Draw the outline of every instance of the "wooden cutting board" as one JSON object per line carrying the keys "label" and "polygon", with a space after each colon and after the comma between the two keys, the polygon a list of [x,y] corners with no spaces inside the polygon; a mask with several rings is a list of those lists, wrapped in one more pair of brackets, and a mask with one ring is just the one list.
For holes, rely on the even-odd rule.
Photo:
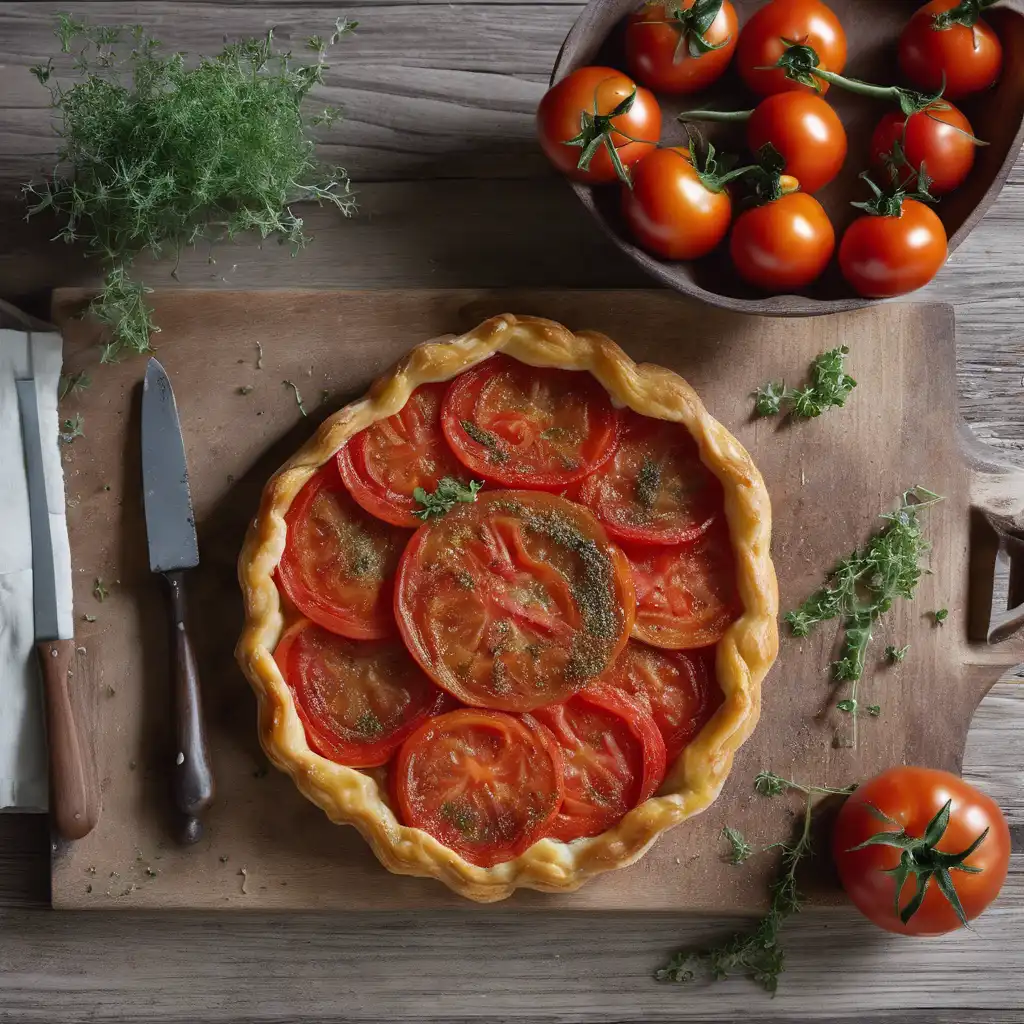
{"label": "wooden cutting board", "polygon": [[[91,725],[103,801],[100,825],[86,840],[55,852],[52,903],[61,908],[389,909],[469,906],[437,882],[392,876],[380,867],[354,829],[334,826],[264,760],[256,737],[254,699],[232,656],[242,617],[235,566],[243,534],[267,478],[310,434],[324,416],[355,396],[412,345],[504,311],[544,315],[574,327],[604,330],[636,358],[673,367],[697,387],[709,408],[748,447],[766,479],[775,509],[774,549],[783,610],[794,606],[821,583],[824,571],[869,536],[903,489],[919,483],[947,497],[924,517],[934,553],[914,603],[899,603],[879,631],[861,690],[862,702],[881,704],[881,717],[863,720],[857,751],[832,745],[840,717],[827,669],[836,634],[827,628],[806,641],[784,637],[778,662],[764,684],[761,725],[740,752],[721,798],[706,813],[669,833],[636,866],[598,878],[571,896],[519,892],[503,906],[520,909],[753,911],[762,907],[774,861],[766,854],[737,869],[724,863],[723,825],[739,828],[758,847],[786,838],[798,804],[756,796],[752,778],[764,767],[798,780],[841,786],[903,761],[958,769],[971,715],[983,692],[1021,658],[1020,647],[971,645],[967,640],[971,471],[957,440],[953,311],[941,305],[885,305],[847,315],[809,320],[759,319],[721,312],[658,291],[560,292],[401,291],[232,293],[175,291],[155,294],[158,354],[173,380],[186,444],[202,562],[188,580],[218,793],[204,841],[189,849],[174,845],[168,823],[168,644],[161,582],[148,573],[139,466],[139,402],[145,359],[98,367],[95,329],[70,318],[83,301],[76,293],[57,293],[54,318],[65,326],[67,370],[89,369],[93,387],[66,400],[67,414],[82,413],[85,433],[65,453],[79,651],[74,681],[80,712]],[[845,409],[797,426],[751,418],[750,391],[768,379],[802,380],[813,356],[840,343],[850,346],[849,366],[859,385]],[[887,643],[912,645],[904,665],[885,668],[880,658]],[[1024,486],[1004,483],[1015,511],[1024,508]],[[943,606],[951,612],[941,628],[928,613]],[[286,379],[298,385],[307,415],[302,415]],[[99,578],[110,591],[102,603],[92,593]]]}

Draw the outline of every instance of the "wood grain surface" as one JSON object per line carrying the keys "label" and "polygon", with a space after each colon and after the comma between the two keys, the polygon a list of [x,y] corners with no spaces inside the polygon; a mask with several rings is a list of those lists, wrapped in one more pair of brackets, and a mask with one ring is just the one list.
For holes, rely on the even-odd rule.
{"label": "wood grain surface", "polygon": [[[48,834],[41,818],[9,816],[0,824],[0,1021],[225,1021],[442,1020],[627,1021],[701,1019],[871,1021],[1019,1024],[1024,997],[1024,858],[1016,855],[1004,895],[973,934],[917,944],[879,935],[845,911],[808,911],[787,926],[788,972],[774,1001],[743,981],[688,991],[653,986],[648,975],[672,948],[722,935],[733,921],[676,916],[550,917],[539,923],[498,915],[415,917],[408,915],[289,916],[91,915],[84,917],[38,912],[48,899]],[[549,173],[533,142],[532,115],[561,41],[583,6],[570,2],[382,3],[344,6],[363,25],[329,72],[321,99],[345,104],[349,118],[325,134],[324,155],[347,165],[357,181],[362,214],[348,223],[315,208],[303,213],[317,241],[292,261],[275,246],[222,246],[212,267],[205,251],[185,255],[179,275],[189,287],[573,287],[642,286],[646,279],[602,238],[564,184]],[[205,2],[156,3],[3,3],[0,11],[0,295],[38,312],[47,310],[50,287],[95,284],[99,272],[78,250],[49,242],[55,227],[42,221],[25,224],[17,191],[24,179],[44,173],[55,147],[43,93],[27,69],[54,51],[51,26],[56,9],[107,20],[142,20],[174,47],[213,51],[225,36],[277,27],[279,36],[299,40],[334,20],[338,7],[321,3]],[[956,305],[959,407],[977,435],[1024,465],[1024,234],[1024,161],[1019,160],[999,200],[923,296]],[[964,771],[1006,808],[1018,848],[1024,841],[1024,689],[1008,681],[991,692],[974,716]],[[148,283],[171,287],[169,263],[140,266]]]}

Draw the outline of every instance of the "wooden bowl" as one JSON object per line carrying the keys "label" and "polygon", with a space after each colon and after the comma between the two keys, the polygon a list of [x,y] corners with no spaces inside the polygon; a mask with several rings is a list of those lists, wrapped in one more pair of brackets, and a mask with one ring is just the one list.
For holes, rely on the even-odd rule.
{"label": "wooden bowl", "polygon": [[[956,103],[970,120],[976,136],[989,144],[978,148],[975,165],[965,185],[941,200],[936,209],[947,230],[950,253],[963,241],[992,204],[1007,179],[1024,139],[1024,0],[1009,0],[984,14],[999,34],[1004,47],[1004,72],[994,88]],[[717,306],[747,313],[783,316],[819,315],[863,307],[878,300],[858,298],[844,281],[834,260],[822,278],[800,294],[768,296],[740,281],[732,270],[725,245],[700,261],[662,261],[635,246],[621,217],[619,185],[591,187],[573,182],[572,189],[616,245],[663,284]],[[848,41],[847,75],[883,84],[899,82],[895,45],[901,29],[920,3],[899,0],[827,0],[846,30]],[[857,175],[868,166],[867,151],[873,127],[892,106],[831,88],[827,97],[839,114],[849,135],[849,152],[842,173],[817,195],[835,224],[837,240],[857,212],[848,203],[869,197]],[[640,5],[640,0],[591,0],[571,29],[556,60],[551,79],[553,85],[581,66],[599,64],[625,69],[622,20]],[[684,110],[710,107],[726,110],[749,109],[757,103],[731,68],[706,92],[682,97],[657,94],[663,110],[662,144],[685,144],[685,132],[674,116]],[[734,153],[744,150],[743,126],[704,123],[700,128],[717,144]],[[742,28],[762,0],[734,0]]]}

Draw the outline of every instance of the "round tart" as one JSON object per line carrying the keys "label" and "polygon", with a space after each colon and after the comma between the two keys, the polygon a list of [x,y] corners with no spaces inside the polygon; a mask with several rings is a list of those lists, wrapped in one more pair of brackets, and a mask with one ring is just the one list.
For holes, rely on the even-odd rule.
{"label": "round tart", "polygon": [[609,338],[536,318],[502,315],[468,332],[420,344],[364,396],[335,414],[268,483],[238,563],[247,619],[236,655],[259,700],[259,735],[266,753],[331,820],[358,828],[384,866],[393,872],[436,878],[464,896],[483,902],[506,898],[518,887],[561,892],[640,858],[661,833],[705,809],[720,794],[736,751],[757,725],[761,682],[777,655],[777,588],[769,552],[772,513],[763,481],[743,447],[709,414],[687,382],[664,368],[633,363]]}

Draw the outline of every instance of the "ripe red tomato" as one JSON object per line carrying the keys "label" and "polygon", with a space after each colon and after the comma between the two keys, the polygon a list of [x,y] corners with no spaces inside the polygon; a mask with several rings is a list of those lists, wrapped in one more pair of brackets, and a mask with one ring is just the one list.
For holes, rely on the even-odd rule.
{"label": "ripe red tomato", "polygon": [[273,655],[294,697],[296,709],[304,726],[310,747],[328,759],[354,768],[384,765],[404,740],[428,717],[439,712],[448,698],[429,680],[398,640],[356,641],[341,637],[303,618],[283,635]]}
{"label": "ripe red tomato", "polygon": [[909,181],[923,162],[930,180],[930,192],[937,196],[949,193],[961,185],[973,168],[976,147],[970,122],[956,106],[947,104],[945,109],[934,107],[909,116],[897,111],[885,115],[879,123],[871,139],[870,150],[872,165],[879,170],[886,170],[886,157],[893,153],[894,143],[900,143],[909,166],[898,172]]}
{"label": "ripe red tomato", "polygon": [[559,491],[596,470],[614,454],[619,438],[620,415],[613,407],[606,390],[587,372],[537,368],[502,355],[495,355],[457,377],[448,388],[441,414],[443,433],[456,456],[472,473],[505,486]]}
{"label": "ripe red tomato", "polygon": [[723,695],[715,677],[713,651],[674,651],[661,649],[631,640],[610,670],[602,677],[601,684],[628,693],[650,712],[665,742],[667,763],[673,764],[690,741],[696,736],[722,703]]}
{"label": "ripe red tomato", "polygon": [[448,385],[443,382],[426,384],[416,389],[399,412],[357,433],[337,454],[338,467],[345,485],[360,506],[373,515],[395,525],[416,528],[421,524],[415,513],[418,505],[412,495],[417,486],[433,493],[440,479],[447,476],[467,482],[470,475],[452,453],[443,435],[440,424],[441,404]]}
{"label": "ripe red tomato", "polygon": [[707,187],[692,164],[689,150],[681,146],[656,150],[637,164],[632,173],[632,188],[624,185],[622,199],[623,214],[637,243],[651,253],[672,260],[695,259],[705,255],[720,243],[728,231],[732,215],[732,204],[728,190],[715,191]]}
{"label": "ripe red tomato", "polygon": [[673,94],[687,94],[705,89],[725,72],[737,44],[739,28],[736,12],[730,0],[722,0],[711,24],[702,32],[694,20],[695,0],[683,0],[679,3],[647,3],[629,17],[625,37],[627,67],[633,76],[655,91]]}
{"label": "ripe red tomato", "polygon": [[767,143],[771,143],[785,161],[784,172],[796,178],[805,193],[815,193],[834,179],[841,169],[847,154],[847,137],[843,125],[835,111],[823,98],[809,91],[777,93],[766,98],[754,110],[747,124],[746,138],[749,149],[755,154]]}
{"label": "ripe red tomato", "polygon": [[328,462],[303,486],[285,516],[287,531],[286,545],[277,569],[277,580],[285,594],[302,614],[332,632],[357,639],[375,639],[393,634],[396,629],[392,607],[395,569],[410,533],[375,518],[358,506],[342,483],[335,460]]}
{"label": "ripe red tomato", "polygon": [[538,710],[533,716],[550,730],[561,749],[564,774],[564,797],[560,810],[545,833],[550,837],[565,842],[599,834],[618,823],[627,812],[651,796],[664,779],[666,764],[665,745],[654,719],[639,703],[619,690],[596,686],[582,691],[566,702]]}
{"label": "ripe red tomato", "polygon": [[529,717],[464,708],[429,719],[404,743],[395,762],[394,783],[396,800],[403,823],[423,830],[473,864],[486,868],[515,858],[543,836],[562,804],[564,785],[561,752],[550,732]]}
{"label": "ripe red tomato", "polygon": [[824,271],[834,251],[835,235],[833,227],[821,204],[814,198],[800,191],[791,191],[775,200],[743,212],[734,222],[730,243],[732,261],[739,276],[752,285],[776,293],[799,289],[816,280]]}
{"label": "ripe red tomato", "polygon": [[566,699],[609,667],[627,642],[634,617],[635,599],[629,564],[588,510],[563,498],[540,491],[483,491],[474,504],[463,504],[420,528],[407,545],[399,567],[395,592],[395,609],[402,637],[414,657],[439,686],[469,705],[521,712]]}
{"label": "ripe red tomato", "polygon": [[636,600],[633,635],[636,639],[661,648],[689,650],[711,646],[719,641],[742,610],[736,588],[734,559],[728,533],[724,526],[711,528],[694,542],[684,545],[623,545],[632,571]]}
{"label": "ripe red tomato", "polygon": [[[937,935],[957,929],[964,925],[950,899],[939,888],[941,855],[960,855],[978,841],[978,845],[961,861],[968,870],[947,869],[945,879],[954,890],[967,920],[975,919],[996,898],[1007,875],[1011,838],[1006,820],[996,803],[954,774],[929,768],[903,766],[888,770],[861,785],[846,801],[838,815],[832,837],[833,854],[844,889],[861,912],[881,928],[902,934]],[[880,833],[934,839],[909,850],[869,840]],[[896,908],[907,913],[924,871],[936,871],[927,880],[921,904],[905,922]],[[902,881],[897,873],[902,863],[909,869]],[[942,819],[948,801],[948,822],[943,830]],[[879,814],[892,820],[888,825]]]}
{"label": "ripe red tomato", "polygon": [[987,88],[994,84],[1001,71],[1003,60],[1003,48],[998,36],[984,19],[978,19],[974,25],[953,24],[941,29],[936,27],[935,17],[959,5],[961,0],[933,0],[917,10],[906,25],[899,39],[898,54],[900,69],[909,83],[932,95],[945,85],[943,98],[958,99]]}
{"label": "ripe red tomato", "polygon": [[630,110],[611,119],[605,136],[615,148],[618,158],[627,169],[653,150],[659,140],[661,128],[661,111],[652,93],[643,87],[639,87],[623,73],[611,68],[591,66],[579,69],[548,90],[537,109],[537,128],[542,148],[555,167],[571,178],[595,184],[615,181],[618,174],[606,144],[599,144],[587,168],[578,167],[585,148],[568,143],[579,136],[584,115],[606,117],[636,91]]}
{"label": "ripe red tomato", "polygon": [[[832,10],[819,0],[773,0],[759,8],[741,31],[736,53],[736,64],[741,76],[750,89],[762,96],[789,91],[813,91],[806,86],[787,78],[783,70],[773,67],[791,42],[812,46],[819,58],[819,66],[831,72],[841,73],[845,67],[847,52],[846,36],[841,24]],[[821,94],[828,90],[828,83],[819,82]]]}
{"label": "ripe red tomato", "polygon": [[642,543],[678,545],[692,542],[703,534],[723,512],[723,493],[718,479],[701,461],[698,446],[683,424],[655,419],[627,412],[618,449],[610,460],[580,486],[575,499],[592,510],[613,539]]}
{"label": "ripe red tomato", "polygon": [[844,278],[862,297],[883,298],[902,295],[922,287],[935,276],[947,259],[947,238],[943,224],[933,210],[917,200],[905,199],[899,216],[864,215],[855,220],[846,231],[839,247],[839,262]]}

